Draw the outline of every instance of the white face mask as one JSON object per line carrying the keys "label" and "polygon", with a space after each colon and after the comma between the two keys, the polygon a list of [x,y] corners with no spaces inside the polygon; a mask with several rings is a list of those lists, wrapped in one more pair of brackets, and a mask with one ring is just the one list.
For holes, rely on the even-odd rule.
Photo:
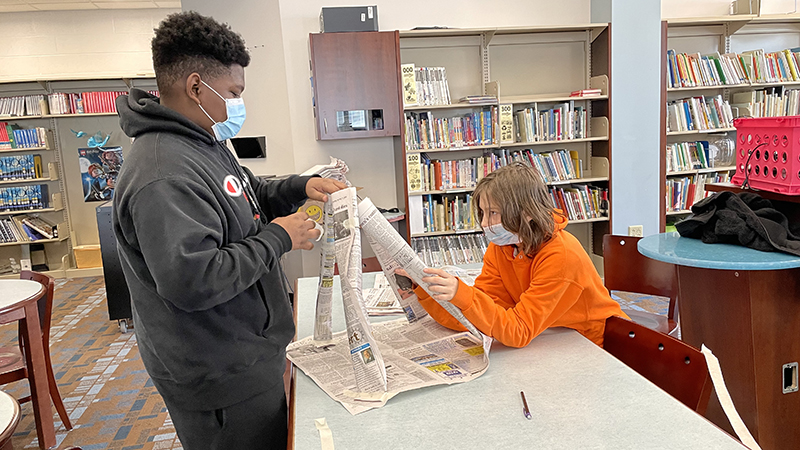
{"label": "white face mask", "polygon": [[486,237],[493,243],[498,246],[513,245],[520,243],[519,236],[505,229],[502,225],[502,223],[497,223],[484,229]]}

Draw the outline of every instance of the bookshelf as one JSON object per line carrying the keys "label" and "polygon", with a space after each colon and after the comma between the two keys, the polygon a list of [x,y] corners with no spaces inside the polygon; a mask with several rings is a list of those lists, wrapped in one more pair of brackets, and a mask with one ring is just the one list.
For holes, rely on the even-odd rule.
{"label": "bookshelf", "polygon": [[[665,79],[662,89],[662,96],[668,107],[662,111],[662,128],[669,130],[662,134],[662,161],[666,161],[669,152],[668,147],[677,144],[689,144],[700,141],[710,141],[725,137],[735,146],[735,128],[730,127],[708,130],[673,131],[674,122],[670,116],[669,105],[684,98],[720,98],[729,104],[733,117],[752,115],[751,111],[738,101],[754,92],[782,92],[800,88],[800,79],[790,76],[777,81],[745,73],[745,78],[737,78],[734,71],[727,71],[721,67],[723,75],[709,71],[702,61],[707,56],[712,64],[737,54],[735,59],[750,64],[749,51],[762,50],[767,54],[797,47],[800,42],[800,15],[769,16],[743,15],[668,20],[663,23],[663,71]],[[664,162],[661,168],[662,194],[666,201],[661,206],[661,231],[669,224],[691,212],[687,209],[692,203],[674,202],[675,198],[670,196],[671,189],[682,179],[691,179],[698,189],[703,188],[694,198],[698,200],[711,193],[704,187],[709,184],[727,182],[735,172],[734,160],[717,167],[670,171]],[[692,86],[675,79],[674,72],[687,68],[697,70],[690,81],[697,81],[699,85]],[[684,65],[680,68],[676,67],[679,57]]]}
{"label": "bookshelf", "polygon": [[[399,32],[400,65],[414,64],[415,68],[445,68],[451,104],[428,106],[407,106],[402,109],[401,135],[394,140],[398,204],[405,205],[406,217],[399,228],[416,249],[427,239],[465,239],[465,235],[483,239],[479,225],[470,213],[471,194],[478,177],[512,161],[520,160],[550,174],[545,179],[556,197],[559,190],[582,198],[581,209],[577,203],[568,230],[579,239],[602,272],[602,235],[609,232],[610,218],[588,209],[610,186],[609,161],[611,157],[609,91],[609,33],[607,24],[508,28],[411,30]],[[472,145],[451,144],[446,130],[460,119],[468,116],[479,122]],[[451,223],[442,226],[430,212],[433,204],[445,206]],[[471,104],[458,101],[465,96],[488,95],[494,100]],[[593,97],[570,97],[570,93],[581,89],[600,89]],[[509,111],[512,133],[501,133],[501,125],[509,125]],[[542,126],[528,137],[527,130],[535,131],[534,123]],[[572,118],[560,123],[552,117]],[[521,125],[528,128],[521,134]]]}
{"label": "bookshelf", "polygon": [[[20,260],[31,256],[31,244],[44,244],[45,262],[50,270],[45,272],[54,277],[91,276],[102,275],[102,269],[77,269],[72,253],[73,246],[99,243],[94,208],[101,203],[93,202],[85,203],[77,149],[87,147],[87,137],[98,130],[113,135],[107,146],[121,146],[127,150],[129,140],[120,130],[117,114],[113,112],[89,112],[102,106],[98,96],[93,109],[85,109],[86,113],[78,114],[68,112],[61,114],[29,114],[16,112],[12,115],[0,115],[0,122],[9,122],[24,128],[42,127],[48,129],[47,145],[42,147],[0,150],[0,157],[34,153],[41,155],[43,168],[41,176],[33,179],[21,180],[0,180],[0,188],[30,184],[47,184],[51,195],[46,209],[0,212],[0,220],[25,214],[37,214],[49,222],[58,225],[59,238],[0,244],[0,264],[7,264],[10,257]],[[16,80],[0,83],[0,106],[5,98],[36,95],[46,96],[57,93],[125,92],[134,87],[154,91],[156,87],[153,73],[110,77],[94,76],[48,79]],[[87,133],[86,137],[78,138],[69,130],[81,130]],[[113,102],[113,96],[108,96],[104,105],[108,108]],[[0,277],[18,277],[18,274],[5,274]]]}

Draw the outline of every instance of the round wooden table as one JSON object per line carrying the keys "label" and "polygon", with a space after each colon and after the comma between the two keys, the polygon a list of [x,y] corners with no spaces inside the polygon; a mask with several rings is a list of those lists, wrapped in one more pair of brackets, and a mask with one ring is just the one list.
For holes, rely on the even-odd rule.
{"label": "round wooden table", "polygon": [[0,450],[6,450],[13,449],[11,439],[20,419],[20,407],[17,401],[7,393],[0,391]]}
{"label": "round wooden table", "polygon": [[28,373],[32,403],[37,431],[38,442],[41,449],[47,449],[55,446],[56,442],[53,415],[51,407],[43,343],[37,302],[46,292],[42,284],[32,280],[10,279],[0,281],[0,324],[20,321],[20,328]]}
{"label": "round wooden table", "polygon": [[[683,341],[697,348],[704,344],[712,350],[719,359],[728,390],[743,420],[763,449],[782,448],[800,443],[800,393],[791,364],[798,362],[800,355],[800,257],[778,252],[763,252],[742,246],[716,243],[707,245],[700,240],[682,237],[676,232],[648,236],[637,242],[640,253],[650,258],[677,265],[679,288],[678,307]],[[729,432],[733,431],[715,396],[711,397],[706,414],[708,419]]]}

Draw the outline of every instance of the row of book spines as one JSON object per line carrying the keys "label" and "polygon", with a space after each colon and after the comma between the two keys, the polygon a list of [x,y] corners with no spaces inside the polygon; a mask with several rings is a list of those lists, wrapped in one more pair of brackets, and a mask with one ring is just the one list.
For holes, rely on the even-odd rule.
{"label": "row of book spines", "polygon": [[667,172],[690,170],[709,168],[709,145],[707,141],[690,142],[675,143],[667,145]]}
{"label": "row of book spines", "polygon": [[516,112],[514,117],[515,135],[518,142],[530,142],[578,139],[586,137],[588,128],[588,111],[582,107],[575,107],[571,102],[548,110],[540,111],[535,107],[524,109]]}
{"label": "row of book spines", "polygon": [[428,266],[439,267],[447,265],[481,263],[488,246],[488,241],[483,233],[475,233],[466,235],[411,238],[411,245],[418,255]]}
{"label": "row of book spines", "polygon": [[57,230],[56,226],[47,224],[46,228],[41,226],[41,223],[32,220],[26,216],[17,216],[15,217],[0,220],[0,243],[29,242],[41,240],[56,239],[58,238]]}
{"label": "row of book spines", "polygon": [[445,67],[416,67],[414,70],[417,92],[417,99],[419,104],[424,106],[447,105],[451,103],[449,88],[446,71]]}
{"label": "row of book spines", "polygon": [[747,93],[734,94],[732,100],[731,106],[739,109],[739,116],[764,117],[775,117],[800,115],[800,90],[794,89],[784,91],[779,94],[776,92],[768,93],[764,90],[751,91]]}
{"label": "row of book spines", "polygon": [[48,208],[48,185],[27,185],[25,186],[16,186],[0,188],[0,211],[11,211],[41,209]]}
{"label": "row of book spines", "polygon": [[43,175],[41,155],[27,154],[26,155],[8,156],[0,157],[0,181],[19,180],[41,178]]}
{"label": "row of book spines", "polygon": [[583,178],[583,164],[577,151],[557,150],[553,152],[537,153],[529,149],[512,151],[501,149],[500,151],[487,153],[482,156],[463,160],[443,161],[430,159],[427,154],[421,153],[420,173],[421,181],[419,190],[467,189],[474,188],[481,179],[490,173],[512,162],[522,162],[536,169],[547,183]]}
{"label": "row of book spines", "polygon": [[668,104],[668,131],[685,131],[704,130],[724,128],[729,128],[733,126],[733,113],[727,100],[723,100],[719,95],[707,101],[703,96],[677,100]]}
{"label": "row of book spines", "polygon": [[456,231],[471,230],[477,228],[477,224],[473,211],[472,195],[467,194],[450,197],[435,198],[431,195],[427,195],[423,202],[423,225],[426,232],[433,232]]}
{"label": "row of book spines", "polygon": [[566,214],[569,220],[587,220],[606,217],[608,212],[607,189],[603,189],[586,185],[575,188],[550,188],[550,193],[551,199],[555,208],[559,209]]}
{"label": "row of book spines", "polygon": [[22,129],[7,122],[0,122],[0,149],[14,149],[41,148],[47,146],[47,129],[39,127],[29,129]]}
{"label": "row of book spines", "polygon": [[0,98],[0,116],[5,116],[42,115],[46,113],[47,109],[47,104],[44,95],[35,95],[8,97]]}
{"label": "row of book spines", "polygon": [[474,188],[478,181],[495,170],[509,163],[509,159],[514,162],[522,162],[537,169],[545,182],[562,181],[581,178],[582,174],[582,164],[576,151],[557,150],[551,153],[535,153],[529,150],[511,152],[510,158],[499,158],[494,155],[478,157],[465,160],[444,161],[434,160],[422,162],[422,190],[434,190],[468,188]]}
{"label": "row of book spines", "polygon": [[492,145],[498,142],[496,133],[497,127],[497,107],[491,108],[461,116],[445,118],[436,118],[429,112],[416,113],[410,112],[406,113],[405,127],[406,137],[406,149],[431,149],[470,146]]}
{"label": "row of book spines", "polygon": [[800,81],[800,55],[797,48],[783,50],[778,52],[766,53],[762,50],[756,50],[739,54],[733,53],[721,55],[708,55],[677,53],[672,50],[668,50],[668,76],[669,86],[674,88],[683,87],[734,85],[752,83]]}
{"label": "row of book spines", "polygon": [[[0,98],[0,116],[15,116],[20,117],[29,116],[98,113],[116,113],[115,99],[120,95],[127,94],[127,91],[92,91],[79,93],[58,93],[48,94],[46,102],[43,95],[21,96]],[[158,90],[148,91],[152,95],[159,96]]]}
{"label": "row of book spines", "polygon": [[116,113],[115,99],[119,96],[128,93],[124,91],[99,91],[97,92],[69,93],[59,93],[49,94],[48,98],[50,113],[55,115],[62,114],[106,113]]}
{"label": "row of book spines", "polygon": [[710,195],[710,192],[705,190],[705,184],[710,183],[725,183],[730,181],[730,172],[718,172],[720,173],[703,174],[678,178],[671,178],[666,180],[666,207],[669,212],[688,210],[696,202]]}

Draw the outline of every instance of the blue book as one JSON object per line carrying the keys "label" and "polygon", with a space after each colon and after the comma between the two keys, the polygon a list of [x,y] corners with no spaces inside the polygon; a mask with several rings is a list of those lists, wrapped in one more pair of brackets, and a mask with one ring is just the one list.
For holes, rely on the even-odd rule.
{"label": "blue book", "polygon": [[684,112],[686,117],[687,129],[688,131],[692,131],[695,129],[692,120],[688,102],[687,100],[683,100],[682,103],[684,108]]}

